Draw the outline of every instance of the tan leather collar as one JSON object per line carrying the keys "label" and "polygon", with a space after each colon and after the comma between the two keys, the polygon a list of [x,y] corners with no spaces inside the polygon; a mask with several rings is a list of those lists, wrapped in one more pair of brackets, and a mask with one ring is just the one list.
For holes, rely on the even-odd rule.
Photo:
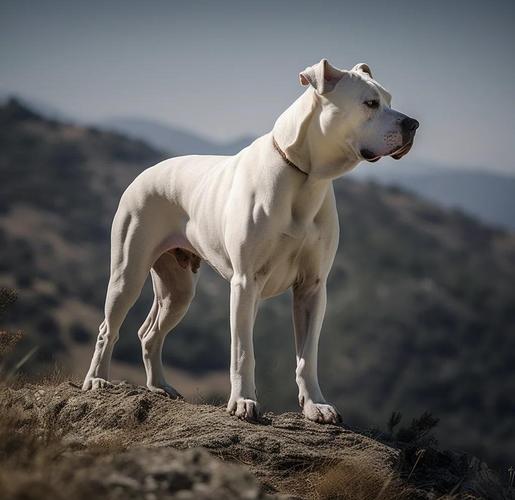
{"label": "tan leather collar", "polygon": [[308,174],[295,164],[287,158],[285,153],[280,147],[273,136],[272,137],[273,145],[282,158],[287,164],[306,176],[308,176]]}

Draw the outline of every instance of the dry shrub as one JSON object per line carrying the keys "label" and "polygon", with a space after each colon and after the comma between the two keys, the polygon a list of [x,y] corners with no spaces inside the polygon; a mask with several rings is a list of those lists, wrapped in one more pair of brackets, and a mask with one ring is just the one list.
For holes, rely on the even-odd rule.
{"label": "dry shrub", "polygon": [[75,457],[70,454],[73,446],[64,439],[69,430],[57,425],[56,420],[49,417],[37,416],[26,408],[28,402],[14,400],[8,390],[4,389],[0,394],[2,405],[0,412],[0,497],[4,500],[10,499],[37,500],[63,500],[73,498],[78,500],[95,498],[105,491],[101,485],[91,481],[84,472],[96,454],[101,454],[102,448],[106,453],[113,449],[113,445],[94,448],[93,453]]}
{"label": "dry shrub", "polygon": [[[0,414],[0,459],[2,463],[2,469],[11,465],[15,464],[23,467],[34,462],[36,456],[41,453],[53,455],[53,445],[59,441],[56,435],[49,429],[42,430],[39,426],[38,420],[30,413],[24,412],[22,406],[15,403],[13,406],[6,406]],[[2,398],[6,398],[6,393],[4,393]]]}
{"label": "dry shrub", "polygon": [[[9,366],[9,356],[16,347],[23,340],[23,334],[21,331],[11,332],[6,330],[0,329],[0,382],[4,383],[9,379],[11,379],[17,370],[17,364],[14,369]],[[2,319],[8,309],[17,299],[17,295],[15,291],[11,289],[3,287],[0,287],[0,319]],[[20,366],[23,364],[24,360],[21,361]]]}
{"label": "dry shrub", "polygon": [[4,314],[7,309],[17,300],[17,295],[15,290],[1,286],[0,291],[0,316]]}
{"label": "dry shrub", "polygon": [[[22,337],[22,332],[17,332],[13,333],[8,331],[0,330],[0,362],[8,354],[9,354]],[[1,319],[8,309],[17,299],[17,295],[15,291],[7,288],[1,287],[0,290],[0,317]]]}
{"label": "dry shrub", "polygon": [[[15,405],[3,409],[0,415],[0,490],[3,498],[22,498],[26,499],[47,498],[62,498],[59,490],[54,488],[51,483],[52,472],[50,464],[54,463],[63,452],[63,448],[57,435],[52,427],[42,428],[36,418],[23,411],[22,405]],[[5,393],[1,396],[5,398]]]}
{"label": "dry shrub", "polygon": [[411,490],[402,484],[401,480],[385,470],[378,470],[371,467],[364,456],[357,456],[338,463],[319,475],[313,482],[315,498],[320,499],[363,500],[407,500],[413,498]]}
{"label": "dry shrub", "polygon": [[21,331],[13,332],[4,331],[0,331],[0,359],[10,353],[14,348],[21,340],[23,335]]}

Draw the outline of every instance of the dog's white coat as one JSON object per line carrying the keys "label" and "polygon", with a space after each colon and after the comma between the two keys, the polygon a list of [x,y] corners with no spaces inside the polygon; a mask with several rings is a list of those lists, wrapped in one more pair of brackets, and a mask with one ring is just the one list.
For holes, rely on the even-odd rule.
{"label": "dog's white coat", "polygon": [[[149,389],[176,396],[177,392],[164,380],[160,352],[165,336],[182,319],[194,295],[197,275],[187,266],[181,266],[169,249],[182,248],[200,256],[230,282],[231,388],[228,410],[241,418],[252,419],[258,415],[254,377],[253,326],[260,300],[293,289],[293,313],[297,360],[296,379],[299,390],[299,401],[307,418],[322,422],[336,422],[339,414],[322,396],[317,377],[317,346],[326,306],[326,281],[337,249],[339,228],[332,181],[351,169],[363,158],[360,151],[366,149],[378,156],[390,155],[406,146],[400,124],[405,116],[390,109],[390,96],[372,77],[367,65],[358,65],[351,71],[338,70],[324,60],[300,73],[300,81],[309,87],[276,121],[273,130],[234,156],[184,156],[163,161],[140,174],[122,196],[112,227],[111,272],[105,307],[105,319],[101,325],[90,369],[84,381],[84,390],[108,385],[110,358],[122,322],[139,295],[147,274],[151,272],[155,296],[153,307],[139,332]],[[286,157],[299,168],[288,165],[273,144],[273,137]],[[363,103],[378,100],[378,108],[372,109]]]}

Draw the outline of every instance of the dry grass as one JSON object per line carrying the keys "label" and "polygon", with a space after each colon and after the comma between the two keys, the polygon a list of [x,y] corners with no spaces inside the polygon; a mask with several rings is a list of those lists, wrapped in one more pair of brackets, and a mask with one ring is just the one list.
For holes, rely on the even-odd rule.
{"label": "dry grass", "polygon": [[391,471],[373,469],[363,456],[359,456],[337,463],[311,480],[313,487],[313,497],[319,500],[333,499],[344,500],[407,500],[413,498],[413,490],[403,484],[399,478],[392,475]]}
{"label": "dry grass", "polygon": [[69,489],[66,487],[63,492],[63,485],[55,485],[55,471],[54,466],[59,460],[64,450],[56,430],[51,427],[41,428],[34,416],[27,417],[27,414],[21,406],[15,405],[4,409],[0,415],[0,490],[4,498],[63,498],[62,493]]}
{"label": "dry grass", "polygon": [[[87,469],[97,457],[124,450],[120,443],[102,441],[91,445],[85,449],[78,443],[69,442],[65,439],[69,429],[56,424],[56,420],[36,416],[25,408],[22,403],[12,400],[6,391],[2,391],[2,410],[0,414],[0,495],[2,499],[44,500],[49,499],[56,500],[73,498],[78,500],[95,498],[104,493],[102,485],[90,479],[87,474]],[[79,454],[73,452],[81,449]]]}

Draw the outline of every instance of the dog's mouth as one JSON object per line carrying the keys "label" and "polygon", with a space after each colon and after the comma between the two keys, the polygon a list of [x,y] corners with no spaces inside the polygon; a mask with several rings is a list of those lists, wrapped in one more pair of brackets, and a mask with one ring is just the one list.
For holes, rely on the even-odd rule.
{"label": "dog's mouth", "polygon": [[[388,155],[389,156],[396,160],[399,160],[409,152],[413,144],[413,138],[405,144]],[[361,156],[367,161],[372,163],[378,161],[383,156],[378,155],[367,149],[362,149],[360,152]]]}
{"label": "dog's mouth", "polygon": [[390,155],[393,159],[398,160],[400,159],[407,154],[410,150],[413,144],[413,140],[412,140],[408,142],[403,146]]}
{"label": "dog's mouth", "polygon": [[370,162],[374,162],[378,161],[381,157],[374,154],[374,153],[367,149],[362,149],[360,152],[361,156],[367,161]]}

